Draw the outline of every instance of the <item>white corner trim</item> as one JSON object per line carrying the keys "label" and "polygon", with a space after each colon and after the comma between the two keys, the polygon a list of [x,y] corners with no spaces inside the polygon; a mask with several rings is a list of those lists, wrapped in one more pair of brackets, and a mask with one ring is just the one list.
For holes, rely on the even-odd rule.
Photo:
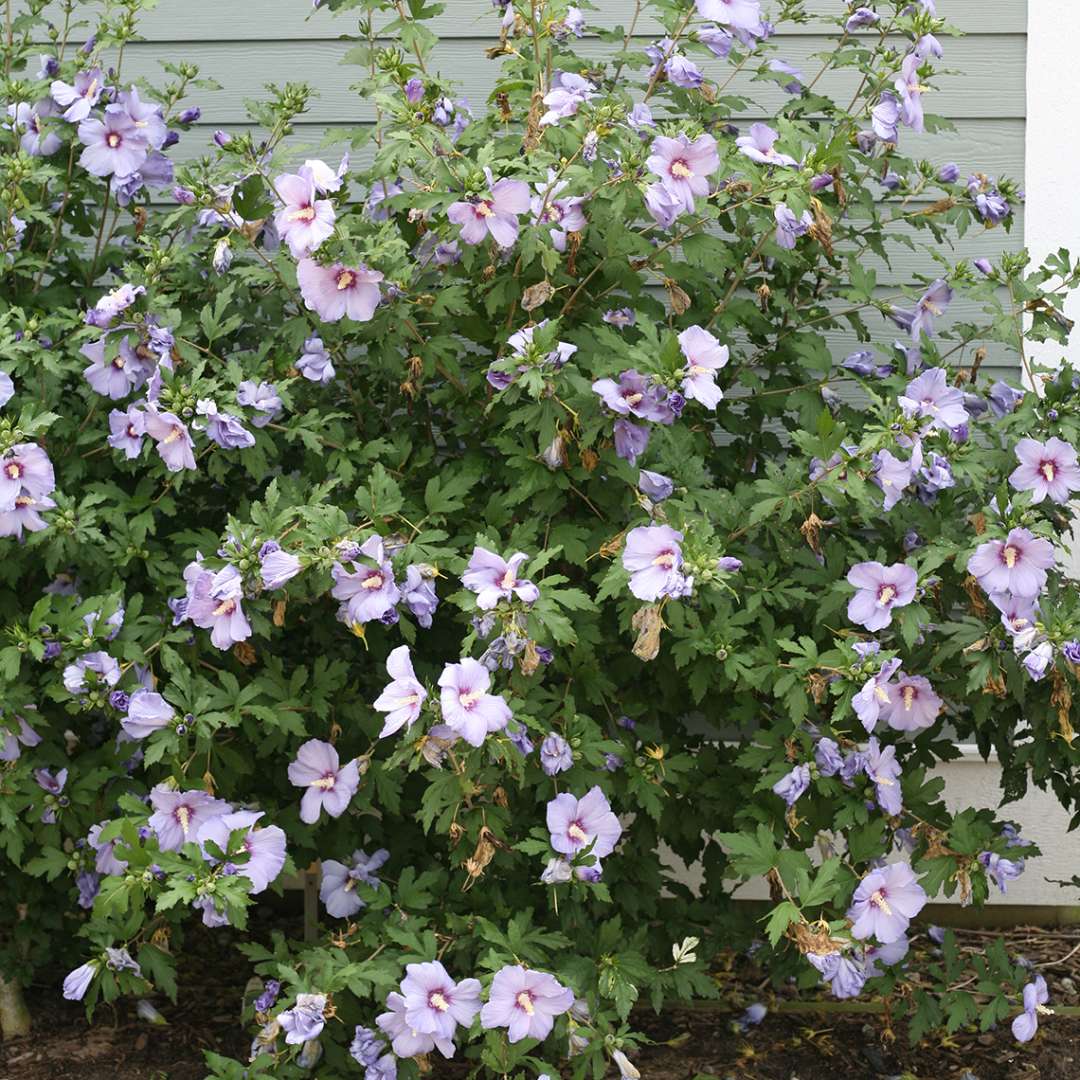
{"label": "white corner trim", "polygon": [[[1064,246],[1075,256],[1080,255],[1080,200],[1076,196],[1077,178],[1080,174],[1080,125],[1077,121],[1077,104],[1080,100],[1080,4],[1075,0],[1028,0],[1028,22],[1026,88],[1025,189],[1025,245],[1036,263]],[[1064,352],[1074,364],[1080,362],[1080,327],[1067,348],[1053,343],[1030,343],[1029,352],[1037,366],[1057,367]],[[1080,323],[1080,296],[1074,295],[1067,306],[1067,315]]]}
{"label": "white corner trim", "polygon": [[[1080,199],[1075,198],[1077,179],[1080,175],[1080,126],[1077,109],[1080,96],[1080,8],[1079,0],[1028,0],[1028,21],[1026,87],[1025,184],[1025,245],[1036,263],[1064,246],[1075,258],[1080,256]],[[1028,354],[1035,367],[1056,368],[1064,355],[1076,366],[1080,366],[1080,325],[1066,348],[1054,343],[1028,343]],[[1065,546],[1064,561],[1070,576],[1080,579],[1080,518]],[[1074,293],[1066,305],[1066,314],[1080,324],[1080,296]]]}

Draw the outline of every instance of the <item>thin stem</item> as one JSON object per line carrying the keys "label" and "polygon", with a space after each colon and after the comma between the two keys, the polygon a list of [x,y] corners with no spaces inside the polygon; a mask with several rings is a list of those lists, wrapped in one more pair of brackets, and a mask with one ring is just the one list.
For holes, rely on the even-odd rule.
{"label": "thin stem", "polygon": [[542,11],[543,0],[530,0],[530,26],[533,45],[535,62],[537,67],[537,91],[542,97],[544,93],[544,74],[546,67],[542,57],[541,51],[538,14]]}
{"label": "thin stem", "polygon": [[765,231],[759,239],[751,252],[744,261],[742,267],[732,279],[724,296],[716,306],[706,325],[711,325],[723,312],[737,289],[749,271],[752,264],[758,256],[769,237],[769,233]]}
{"label": "thin stem", "polygon": [[670,45],[660,60],[656,62],[656,67],[651,77],[642,101],[647,102],[657,86],[667,60],[672,56],[682,35],[693,16],[695,10],[692,6],[686,13],[682,21],[673,33]]}
{"label": "thin stem", "polygon": [[622,52],[624,56],[619,59],[612,75],[612,82],[617,83],[625,64],[625,54],[629,49],[629,44],[633,37],[641,11],[641,0],[635,0],[635,8],[628,28],[624,36]]}
{"label": "thin stem", "polygon": [[5,0],[5,18],[6,40],[5,65],[5,79],[10,77],[13,54],[13,33],[12,0]]}
{"label": "thin stem", "polygon": [[1016,297],[1012,278],[1008,277],[1007,284],[1013,317],[1016,322],[1018,351],[1021,362],[1030,387],[1034,392],[1038,390],[1033,370],[1028,360],[1024,346],[1023,305],[1017,306]]}
{"label": "thin stem", "polygon": [[45,257],[36,277],[32,294],[35,295],[39,292],[44,274],[50,262],[62,229],[66,208],[70,200],[71,186],[76,147],[73,141],[70,151],[64,192],[59,209],[56,214],[55,223],[52,235]]}
{"label": "thin stem", "polygon": [[805,91],[808,92],[812,89],[831,66],[837,53],[846,43],[849,37],[849,33],[845,30],[835,50],[829,56],[829,57],[815,76],[805,87]]}
{"label": "thin stem", "polygon": [[755,53],[748,52],[733,69],[725,82],[717,87],[717,96],[721,95],[743,69]]}
{"label": "thin stem", "polygon": [[[416,58],[421,71],[427,75],[427,68],[418,44],[414,39],[413,52]],[[398,13],[400,21],[405,24],[413,20],[406,14],[402,0],[395,0],[395,7]]]}
{"label": "thin stem", "polygon": [[106,187],[104,203],[102,208],[101,221],[96,241],[94,255],[87,281],[87,286],[92,286],[96,279],[98,261],[100,257],[112,191],[111,187],[112,177],[106,179]]}

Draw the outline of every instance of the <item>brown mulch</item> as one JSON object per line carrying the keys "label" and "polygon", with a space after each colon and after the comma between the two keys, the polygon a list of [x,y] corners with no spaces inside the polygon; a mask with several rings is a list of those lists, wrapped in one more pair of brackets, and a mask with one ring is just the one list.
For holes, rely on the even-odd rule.
{"label": "brown mulch", "polygon": [[[793,992],[774,994],[758,970],[737,968],[724,977],[724,990],[740,1002],[760,1001],[771,1007],[765,1021],[743,1034],[735,1022],[736,1013],[697,1008],[671,1008],[658,1017],[644,1010],[633,1022],[655,1042],[634,1056],[645,1080],[1011,1080],[1080,1080],[1080,1016],[1045,1017],[1035,1042],[1019,1047],[1007,1027],[985,1034],[965,1029],[951,1036],[934,1035],[911,1047],[902,1023],[889,1033],[880,1015],[786,1011],[797,1003]],[[35,1035],[0,1046],[0,1080],[203,1080],[203,1049],[243,1058],[251,1037],[239,1024],[240,992],[249,976],[248,966],[218,932],[192,935],[180,973],[178,1005],[156,1002],[169,1026],[153,1028],[138,1019],[130,1002],[99,1007],[93,1027],[87,1025],[82,1008],[59,998],[58,977],[33,988],[28,996],[36,1024]],[[1060,930],[1020,929],[1007,934],[1010,955],[1024,955],[1048,978],[1052,1005],[1080,1005],[1080,927]],[[464,1062],[435,1067],[430,1080],[465,1076]],[[985,939],[986,931],[957,931],[964,946],[976,951]]]}

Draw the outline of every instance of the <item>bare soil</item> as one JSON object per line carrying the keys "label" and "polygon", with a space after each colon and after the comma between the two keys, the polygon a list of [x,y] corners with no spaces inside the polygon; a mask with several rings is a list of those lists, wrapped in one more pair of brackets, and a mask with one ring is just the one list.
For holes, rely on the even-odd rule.
{"label": "bare soil", "polygon": [[[654,1042],[636,1057],[644,1080],[973,1080],[1080,1080],[1080,1016],[1045,1017],[1035,1041],[1023,1047],[1015,1042],[1007,1026],[984,1035],[973,1029],[928,1038],[911,1047],[902,1024],[890,1031],[879,1014],[787,1011],[814,1000],[770,992],[761,972],[736,967],[724,976],[724,991],[741,1004],[759,1000],[771,1008],[763,1023],[743,1033],[736,1022],[738,1012],[696,1008],[672,1009],[659,1016],[643,1011],[634,1021]],[[157,1002],[169,1026],[152,1028],[137,1018],[130,1002],[101,1007],[90,1027],[80,1006],[60,999],[59,982],[63,973],[32,988],[28,996],[36,1024],[33,1036],[0,1045],[0,1080],[202,1080],[204,1049],[243,1058],[251,1038],[239,1023],[239,993],[249,974],[245,960],[225,945],[221,931],[193,936],[181,970],[179,1003]],[[1015,930],[1008,935],[1010,950],[1037,964],[1050,985],[1051,1005],[1080,1005],[1080,927],[1068,930]],[[439,1063],[429,1075],[432,1080],[464,1080],[464,1063]],[[986,932],[958,931],[968,948],[979,949]]]}

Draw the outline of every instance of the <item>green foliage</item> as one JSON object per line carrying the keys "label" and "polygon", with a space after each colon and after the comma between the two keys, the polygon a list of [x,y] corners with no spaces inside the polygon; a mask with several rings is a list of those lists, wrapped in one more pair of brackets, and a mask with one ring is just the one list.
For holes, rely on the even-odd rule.
{"label": "green foliage", "polygon": [[[263,1052],[244,1064],[208,1055],[217,1079],[356,1075],[347,1047],[357,1025],[372,1028],[410,964],[437,960],[485,994],[507,966],[553,974],[574,996],[549,1038],[458,1030],[458,1051],[472,1069],[597,1078],[643,1039],[634,1032],[634,1010],[718,995],[712,972],[729,951],[755,948],[775,977],[818,978],[806,958],[833,956],[868,976],[865,993],[908,1013],[913,1035],[1006,1022],[1027,977],[998,944],[975,960],[973,985],[950,937],[918,986],[854,935],[853,895],[899,849],[927,894],[979,903],[1037,852],[990,811],[949,811],[934,766],[958,756],[957,743],[1000,758],[1006,801],[1049,787],[1079,817],[1076,654],[1080,599],[1055,568],[1029,634],[1004,623],[967,566],[978,546],[1014,530],[1056,543],[1069,518],[1009,481],[1021,437],[1080,442],[1074,371],[1034,376],[1041,385],[1008,410],[990,367],[1026,362],[1025,340],[1065,342],[1071,325],[1062,312],[1080,270],[1064,251],[1037,267],[1004,255],[987,270],[943,253],[972,227],[987,227],[987,199],[1020,197],[1012,180],[966,183],[906,154],[907,137],[868,139],[872,111],[893,93],[907,49],[946,23],[925,10],[888,0],[880,30],[842,31],[847,12],[828,19],[838,44],[770,120],[793,166],[747,156],[727,125],[766,107],[727,86],[737,70],[757,84],[790,80],[771,67],[785,25],[811,19],[799,3],[769,4],[781,36],[732,42],[722,63],[690,0],[653,0],[641,6],[704,76],[702,89],[680,87],[627,28],[577,52],[576,16],[565,0],[512,3],[495,54],[502,71],[487,107],[472,114],[433,64],[433,30],[453,6],[410,0],[328,0],[345,18],[357,91],[378,118],[320,148],[285,142],[306,113],[311,91],[301,84],[269,87],[249,108],[252,125],[211,143],[183,109],[214,86],[186,62],[137,90],[198,154],[162,186],[90,174],[84,144],[94,140],[52,109],[28,130],[27,108],[100,65],[119,93],[144,0],[103,0],[97,26],[47,24],[41,0],[22,0],[4,37],[5,82],[17,118],[0,132],[0,370],[14,382],[0,415],[0,901],[26,915],[0,929],[0,972],[90,963],[88,1009],[124,994],[175,993],[186,923],[224,921],[250,933],[241,948],[258,976],[281,983],[280,997],[245,1004]],[[314,943],[264,931],[252,917],[259,843],[284,845],[267,887],[278,893],[297,873],[319,866],[325,885]],[[717,154],[692,209],[666,222],[656,208],[659,137],[700,139]],[[856,563],[907,564],[917,593],[873,633],[848,612]],[[924,723],[867,719],[866,686],[888,665],[928,680],[942,707]],[[301,802],[333,788],[294,777],[298,752],[312,740],[356,774],[356,793],[311,821]],[[459,712],[487,690],[510,712],[473,744],[454,722],[454,664],[482,659],[488,687],[469,687]],[[557,810],[567,796],[603,798],[619,818],[618,846],[591,824],[572,852],[557,838]],[[967,434],[903,398],[916,369],[943,368],[943,389],[971,412]],[[376,704],[405,646],[424,695],[416,715],[383,736],[388,709]],[[325,995],[333,1021],[307,1046],[284,1041],[280,1019],[302,995]],[[300,163],[347,140],[354,157],[339,177],[325,166],[311,207],[299,207]],[[206,832],[173,802],[211,797],[262,816]],[[579,73],[592,85],[567,115],[548,118],[555,71]],[[487,203],[519,182],[513,243],[494,240]],[[755,924],[735,908],[739,884],[765,876],[772,897]],[[316,251],[290,251],[298,221],[334,217]],[[479,547],[506,560],[486,592],[467,575]],[[896,504],[885,496],[888,456],[910,471]],[[51,463],[52,479],[4,472],[39,452]],[[1038,641],[1051,665],[1040,680],[1023,662]],[[654,119],[638,132],[628,110],[647,99]],[[686,331],[714,336],[707,366]],[[889,265],[901,243],[921,272]],[[670,545],[633,562],[643,537]],[[56,137],[53,153],[36,154],[30,136]],[[900,670],[882,678],[903,703]],[[915,82],[938,78],[924,57]],[[36,74],[44,48],[57,72]]]}

